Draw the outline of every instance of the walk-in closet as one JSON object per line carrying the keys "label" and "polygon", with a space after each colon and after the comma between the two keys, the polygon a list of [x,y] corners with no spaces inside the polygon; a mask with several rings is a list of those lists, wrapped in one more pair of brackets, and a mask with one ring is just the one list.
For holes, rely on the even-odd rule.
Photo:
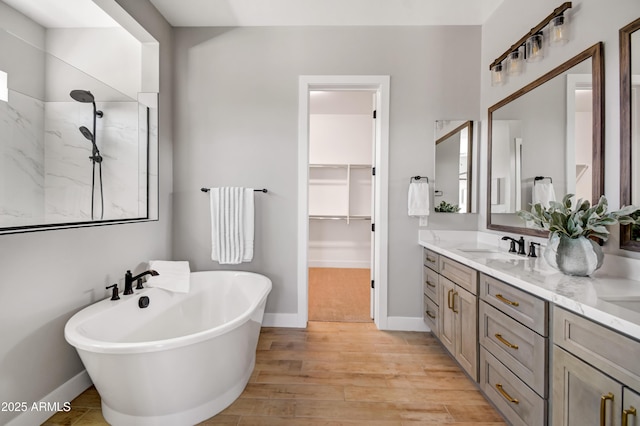
{"label": "walk-in closet", "polygon": [[371,322],[372,204],[372,167],[374,143],[374,91],[311,91],[310,96],[309,123],[309,241],[308,254],[309,276],[309,321]]}

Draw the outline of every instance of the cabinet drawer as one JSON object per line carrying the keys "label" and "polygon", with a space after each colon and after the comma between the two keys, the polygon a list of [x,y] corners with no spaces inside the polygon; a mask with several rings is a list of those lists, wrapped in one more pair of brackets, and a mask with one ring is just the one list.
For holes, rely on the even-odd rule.
{"label": "cabinet drawer", "polygon": [[432,301],[436,302],[440,300],[439,295],[438,274],[432,270],[427,267],[423,267],[423,291],[424,295],[428,296]]}
{"label": "cabinet drawer", "polygon": [[484,348],[480,348],[480,386],[487,397],[500,411],[510,424],[514,425],[541,426],[545,425],[546,411],[546,402],[493,356]]}
{"label": "cabinet drawer", "polygon": [[476,295],[477,293],[478,272],[474,269],[459,263],[441,255],[439,261],[440,265],[439,270],[440,275],[444,276],[466,290]]}
{"label": "cabinet drawer", "polygon": [[545,301],[485,274],[480,274],[480,297],[488,303],[543,336],[548,336],[548,303]]}
{"label": "cabinet drawer", "polygon": [[547,372],[546,365],[548,340],[539,335],[486,303],[482,301],[479,308],[480,332],[480,343],[515,374],[541,396],[546,398],[547,392]]}
{"label": "cabinet drawer", "polygon": [[614,378],[636,389],[640,389],[640,365],[637,354],[640,354],[640,342],[606,328],[601,325],[558,307],[554,306],[553,313],[553,340],[555,344],[563,348]]}
{"label": "cabinet drawer", "polygon": [[423,264],[434,271],[439,273],[439,261],[440,255],[432,251],[425,248],[423,251]]}
{"label": "cabinet drawer", "polygon": [[439,308],[432,299],[426,296],[423,296],[423,300],[424,320],[427,325],[435,336],[439,336],[439,330],[438,326],[439,322],[438,320],[439,314]]}

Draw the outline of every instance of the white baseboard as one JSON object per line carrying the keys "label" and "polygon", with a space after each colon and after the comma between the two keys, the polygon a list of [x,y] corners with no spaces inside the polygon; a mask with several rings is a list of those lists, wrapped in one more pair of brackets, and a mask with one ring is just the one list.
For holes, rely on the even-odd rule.
{"label": "white baseboard", "polygon": [[[70,402],[92,385],[92,382],[86,370],[84,370],[47,395],[40,401],[36,403],[38,407],[42,406],[58,406],[63,409],[64,404]],[[40,409],[33,410],[29,409],[8,422],[6,426],[31,426],[44,423],[49,418],[57,412],[55,411],[38,410]]]}
{"label": "white baseboard", "polygon": [[391,316],[387,318],[387,323],[386,330],[401,331],[410,331],[429,332],[431,331],[424,321],[422,317],[393,317]]}
{"label": "white baseboard", "polygon": [[265,313],[263,319],[262,326],[267,327],[297,328],[306,328],[306,323],[302,325],[297,314]]}

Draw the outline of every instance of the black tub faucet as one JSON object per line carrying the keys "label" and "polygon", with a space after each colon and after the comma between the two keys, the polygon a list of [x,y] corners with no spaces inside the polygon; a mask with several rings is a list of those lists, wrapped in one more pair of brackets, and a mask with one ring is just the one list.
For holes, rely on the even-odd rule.
{"label": "black tub faucet", "polygon": [[125,277],[125,286],[123,294],[126,295],[133,294],[133,290],[132,286],[133,282],[137,280],[137,284],[136,289],[142,289],[142,282],[141,278],[146,275],[150,275],[155,276],[160,275],[154,270],[149,270],[141,273],[135,276],[132,276],[131,270],[127,270]]}

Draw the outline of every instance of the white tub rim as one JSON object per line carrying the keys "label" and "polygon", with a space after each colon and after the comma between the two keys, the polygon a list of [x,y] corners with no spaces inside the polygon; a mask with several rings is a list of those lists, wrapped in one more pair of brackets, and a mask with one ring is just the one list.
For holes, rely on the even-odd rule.
{"label": "white tub rim", "polygon": [[220,273],[231,274],[253,275],[267,283],[263,290],[242,314],[228,322],[213,328],[204,330],[186,335],[161,340],[136,342],[117,342],[98,340],[79,333],[77,329],[82,323],[103,312],[111,306],[118,306],[115,304],[133,303],[146,294],[166,290],[158,288],[148,287],[130,296],[126,296],[117,301],[111,301],[107,298],[87,306],[77,312],[67,321],[64,331],[64,335],[67,342],[78,350],[95,353],[126,354],[145,353],[163,351],[187,346],[211,339],[215,337],[226,333],[249,321],[252,315],[265,300],[272,288],[272,281],[267,277],[258,273],[244,271],[226,270],[215,270],[213,271],[205,271],[191,272],[191,274],[216,274]]}

